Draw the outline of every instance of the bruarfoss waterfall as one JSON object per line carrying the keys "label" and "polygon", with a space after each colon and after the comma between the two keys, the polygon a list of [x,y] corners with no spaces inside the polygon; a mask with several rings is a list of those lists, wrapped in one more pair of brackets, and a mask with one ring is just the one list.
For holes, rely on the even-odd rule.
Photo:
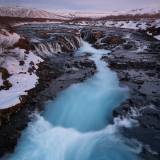
{"label": "bruarfoss waterfall", "polygon": [[140,152],[140,146],[136,143],[123,137],[120,133],[120,127],[132,127],[132,123],[131,120],[125,119],[115,118],[112,125],[112,113],[114,108],[119,106],[121,102],[125,100],[128,96],[128,92],[127,88],[120,87],[116,74],[109,69],[106,63],[101,60],[102,55],[110,53],[109,51],[96,49],[86,42],[82,41],[81,47],[76,53],[77,56],[81,56],[85,53],[91,53],[91,58],[95,63],[97,67],[97,72],[94,76],[83,82],[78,84],[74,84],[59,94],[56,99],[48,103],[44,112],[35,116],[36,118],[29,124],[28,128],[24,131],[20,140],[19,141],[14,153],[7,158],[9,160],[137,160],[138,158],[137,154]]}

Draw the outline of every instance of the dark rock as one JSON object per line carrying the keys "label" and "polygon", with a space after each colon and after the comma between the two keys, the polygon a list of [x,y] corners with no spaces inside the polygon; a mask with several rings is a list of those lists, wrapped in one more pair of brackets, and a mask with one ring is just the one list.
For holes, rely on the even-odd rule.
{"label": "dark rock", "polygon": [[150,27],[145,31],[148,32],[153,35],[153,36],[158,35],[160,34],[160,27],[156,27],[152,26],[154,27]]}
{"label": "dark rock", "polygon": [[2,67],[0,67],[0,71],[2,74],[2,79],[4,80],[8,79],[10,75],[7,69],[6,69]]}
{"label": "dark rock", "polygon": [[125,50],[132,50],[136,49],[136,46],[134,42],[128,42],[124,44],[123,47]]}
{"label": "dark rock", "polygon": [[106,37],[101,40],[101,43],[104,43],[108,45],[117,45],[122,44],[126,41],[119,36],[109,36],[111,37]]}
{"label": "dark rock", "polygon": [[103,37],[103,32],[101,31],[96,30],[89,28],[85,28],[81,30],[81,36],[84,40],[89,42],[90,43],[94,43],[98,40]]}
{"label": "dark rock", "polygon": [[12,87],[12,85],[8,80],[4,80],[6,81],[3,81],[3,85],[1,89],[7,90]]}
{"label": "dark rock", "polygon": [[22,60],[20,62],[19,60],[19,65],[22,66],[26,63]]}

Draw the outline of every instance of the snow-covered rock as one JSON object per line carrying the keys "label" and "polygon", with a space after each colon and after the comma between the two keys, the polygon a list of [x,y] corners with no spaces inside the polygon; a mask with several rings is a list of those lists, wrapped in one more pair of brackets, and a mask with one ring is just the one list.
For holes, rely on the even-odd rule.
{"label": "snow-covered rock", "polygon": [[105,24],[106,27],[112,27],[123,28],[134,29],[138,30],[136,29],[142,29],[143,30],[147,28],[148,24],[146,22],[142,21],[117,21],[119,22],[115,21],[107,21]]}
{"label": "snow-covered rock", "polygon": [[[5,67],[11,75],[7,80],[12,84],[12,87],[7,90],[1,90],[0,93],[0,98],[1,96],[0,103],[0,109],[5,109],[13,106],[21,102],[21,98],[19,98],[23,95],[27,95],[27,91],[35,87],[38,81],[38,77],[35,72],[36,72],[36,69],[38,69],[38,63],[42,62],[43,60],[31,52],[25,56],[24,65],[20,66],[19,63],[19,62],[16,58],[12,57],[8,57],[3,65],[4,69]],[[19,52],[24,52],[20,50],[19,48]],[[33,71],[29,71],[30,68]],[[2,81],[2,78],[1,79]]]}
{"label": "snow-covered rock", "polygon": [[3,51],[4,52],[5,49],[12,46],[17,42],[19,42],[17,41],[21,38],[20,37],[19,35],[15,33],[11,33],[4,29],[0,30],[0,55]]}
{"label": "snow-covered rock", "polygon": [[[100,26],[111,27],[122,28],[138,30],[146,30],[151,27],[160,28],[159,25],[160,27],[160,19],[154,20],[147,20],[141,19],[143,20],[136,20],[138,21],[134,20],[123,21],[119,20],[121,21],[108,20],[104,20],[90,21],[91,20],[87,21],[82,20],[84,21],[73,22],[75,21],[70,22],[70,24],[76,24],[84,26],[90,25],[88,26]],[[150,34],[148,31],[148,35]]]}
{"label": "snow-covered rock", "polygon": [[[42,59],[30,51],[28,53],[25,49],[15,48],[13,46],[20,38],[19,34],[13,33],[9,33],[8,31],[4,30],[0,32],[0,44],[1,48],[4,48],[1,50],[0,59],[0,68],[4,68],[0,70],[0,109],[4,109],[12,107],[21,102],[21,96],[23,95],[27,95],[27,91],[35,87],[38,82],[38,78],[40,78],[36,75],[36,71],[38,68],[38,64],[43,61]],[[3,72],[5,69],[8,73],[10,75],[5,78],[3,78]],[[10,84],[6,89],[4,82],[6,82]]]}

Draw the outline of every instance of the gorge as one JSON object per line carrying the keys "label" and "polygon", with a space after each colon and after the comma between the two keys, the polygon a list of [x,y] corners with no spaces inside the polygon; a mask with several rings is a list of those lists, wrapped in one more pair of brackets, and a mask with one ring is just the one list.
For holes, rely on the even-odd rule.
{"label": "gorge", "polygon": [[78,51],[78,56],[86,52],[92,54],[91,58],[95,63],[97,68],[97,72],[94,76],[82,83],[74,84],[59,94],[55,100],[50,102],[42,115],[37,115],[36,120],[30,123],[28,128],[24,132],[14,153],[9,159],[13,160],[22,159],[28,159],[29,156],[31,160],[39,159],[52,160],[50,159],[59,160],[81,160],[79,159],[88,160],[94,159],[98,160],[102,159],[107,160],[113,159],[118,160],[122,159],[131,160],[136,160],[136,152],[139,152],[139,146],[135,146],[129,141],[130,146],[125,143],[119,132],[119,128],[124,126],[127,127],[132,127],[128,119],[116,119],[114,124],[110,124],[112,117],[112,110],[127,98],[127,89],[120,87],[115,73],[112,72],[101,59],[102,55],[108,54],[107,50],[101,50],[94,49],[91,45],[86,42],[82,41],[82,45]]}
{"label": "gorge", "polygon": [[[160,111],[154,112],[160,102],[158,98],[159,92],[158,88],[159,84],[158,78],[159,76],[158,70],[159,64],[159,42],[143,33],[129,29],[121,29],[102,27],[85,27],[80,25],[58,24],[34,24],[16,27],[16,32],[26,38],[29,42],[29,50],[31,50],[46,60],[42,66],[41,72],[43,79],[40,78],[40,85],[46,86],[39,91],[35,91],[34,96],[29,95],[29,100],[25,101],[22,105],[28,107],[19,108],[11,117],[11,125],[6,129],[4,125],[0,131],[1,137],[1,145],[4,149],[8,141],[13,141],[14,147],[16,143],[15,150],[8,149],[14,153],[5,155],[4,159],[15,160],[27,159],[40,160],[48,160],[52,159],[57,160],[101,160],[136,160],[145,157],[145,160],[158,159],[159,153],[155,137],[159,134],[159,130],[156,125],[156,121],[147,121],[151,125],[143,126],[146,122],[145,117],[153,119],[158,117]],[[138,134],[133,133],[146,132],[154,125],[152,132],[142,137]],[[149,78],[153,72],[152,81],[152,90],[150,87]],[[25,128],[21,136],[16,134],[18,133]],[[154,107],[146,107],[152,104]],[[12,138],[7,141],[8,136]],[[20,114],[21,118],[17,119]],[[149,90],[154,92],[151,94]],[[3,155],[5,151],[1,151]],[[145,113],[150,111],[150,114]]]}

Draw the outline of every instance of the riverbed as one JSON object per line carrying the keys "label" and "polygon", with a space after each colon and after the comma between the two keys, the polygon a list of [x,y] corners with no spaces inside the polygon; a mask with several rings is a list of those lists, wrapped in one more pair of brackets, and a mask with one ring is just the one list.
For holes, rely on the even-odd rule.
{"label": "riverbed", "polygon": [[95,49],[88,42],[81,41],[81,46],[75,55],[80,56],[89,53],[91,59],[95,62],[97,69],[97,73],[92,77],[81,83],[75,84],[72,85],[60,93],[55,100],[47,102],[45,109],[42,113],[35,113],[34,119],[22,134],[14,153],[7,158],[9,160],[82,160],[134,160],[138,159],[138,154],[140,150],[140,146],[134,141],[127,139],[122,136],[120,131],[122,127],[132,127],[133,123],[132,119],[118,118],[113,119],[112,114],[113,110],[128,98],[128,89],[125,87],[120,87],[116,73],[110,70],[105,62],[101,60],[102,56],[110,53],[110,51],[101,49]]}

